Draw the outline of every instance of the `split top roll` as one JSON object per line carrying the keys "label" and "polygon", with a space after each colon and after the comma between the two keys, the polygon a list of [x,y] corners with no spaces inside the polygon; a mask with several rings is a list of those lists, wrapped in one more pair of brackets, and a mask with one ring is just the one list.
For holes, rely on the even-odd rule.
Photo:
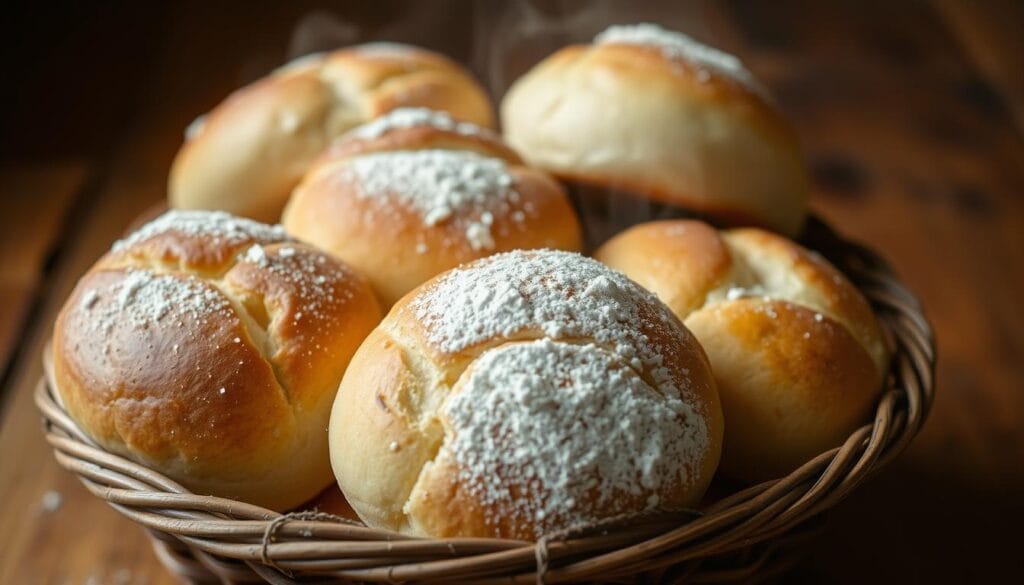
{"label": "split top roll", "polygon": [[624,276],[578,254],[551,251],[518,251],[495,255],[438,276],[401,300],[357,352],[340,387],[330,423],[331,458],[340,486],[365,523],[411,534],[442,536],[488,536],[533,539],[550,532],[620,515],[697,505],[717,467],[723,428],[717,394],[707,359],[694,338],[660,301]]}
{"label": "split top roll", "polygon": [[302,58],[239,90],[190,127],[186,139],[173,164],[169,184],[169,200],[174,208],[221,210],[275,224],[291,192],[314,159],[322,153],[334,139],[354,127],[399,107],[420,106],[448,112],[456,118],[490,128],[493,124],[492,107],[484,91],[463,67],[436,52],[394,43],[372,43]]}
{"label": "split top roll", "polygon": [[717,380],[728,430],[723,455],[722,472],[735,478],[751,481],[777,478],[817,455],[838,445],[865,421],[880,392],[889,359],[887,344],[872,309],[856,287],[824,258],[780,236],[752,227],[719,232],[707,224],[686,219],[640,224],[615,237],[595,252],[595,257],[630,276],[665,302],[696,336],[708,354]]}
{"label": "split top roll", "polygon": [[335,258],[290,239],[282,229],[217,212],[168,212],[118,243],[79,281],[54,324],[53,359],[56,389],[72,419],[102,447],[160,471],[200,495],[217,495],[281,510],[303,503],[331,482],[325,430],[331,403],[351,355],[381,317],[381,310],[366,281]]}

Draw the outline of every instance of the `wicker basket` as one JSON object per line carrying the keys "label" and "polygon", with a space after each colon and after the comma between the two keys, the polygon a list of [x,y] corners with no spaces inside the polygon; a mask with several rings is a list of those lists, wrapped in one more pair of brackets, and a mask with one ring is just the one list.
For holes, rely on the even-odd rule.
{"label": "wicker basket", "polygon": [[489,539],[419,539],[374,529],[313,512],[282,514],[235,501],[193,494],[162,475],[99,448],[75,425],[54,397],[49,371],[35,395],[44,419],[44,431],[60,465],[77,475],[88,490],[149,531],[157,556],[174,574],[194,583],[243,583],[398,582],[551,583],[600,581],[618,583],[750,581],[780,572],[795,560],[801,545],[820,523],[821,515],[903,450],[922,425],[933,398],[934,338],[917,300],[906,290],[883,260],[869,250],[841,239],[820,221],[811,220],[802,242],[826,256],[852,279],[872,303],[895,349],[889,376],[873,420],[856,430],[841,446],[816,457],[786,477],[746,488],[693,513],[620,519],[547,536],[536,542]]}

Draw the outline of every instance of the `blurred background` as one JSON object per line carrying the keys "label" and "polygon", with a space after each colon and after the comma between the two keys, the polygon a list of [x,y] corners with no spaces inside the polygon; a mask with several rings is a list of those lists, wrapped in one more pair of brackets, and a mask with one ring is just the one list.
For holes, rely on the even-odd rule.
{"label": "blurred background", "polygon": [[810,545],[811,555],[782,580],[813,583],[930,583],[1001,582],[1024,576],[1020,529],[1024,521],[1024,241],[1024,4],[1016,0],[957,2],[952,0],[695,2],[491,2],[481,1],[185,2],[6,3],[0,23],[2,87],[0,113],[0,577],[1,583],[170,583],[136,527],[84,492],[70,475],[58,469],[40,435],[30,394],[40,375],[38,356],[54,314],[77,278],[135,217],[164,198],[168,169],[187,125],[233,91],[295,56],[365,40],[404,41],[436,49],[468,65],[497,99],[512,80],[542,57],[569,42],[587,40],[611,23],[653,21],[739,55],[772,91],[800,134],[814,180],[812,208],[845,235],[868,243],[887,257],[923,301],[939,340],[938,395],[930,420],[906,454],[830,513],[825,532]]}

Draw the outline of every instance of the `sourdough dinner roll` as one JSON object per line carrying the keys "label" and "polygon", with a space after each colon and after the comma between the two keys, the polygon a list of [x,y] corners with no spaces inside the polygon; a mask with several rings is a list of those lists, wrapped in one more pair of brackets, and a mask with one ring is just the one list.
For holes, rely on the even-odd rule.
{"label": "sourdough dinner roll", "polygon": [[176,158],[170,175],[169,194],[172,207],[191,209],[219,209],[265,221],[277,221],[289,195],[312,161],[337,137],[353,127],[401,106],[421,106],[450,112],[454,117],[488,127],[494,125],[490,102],[480,86],[465,69],[440,54],[409,46],[390,43],[371,43],[328,53],[303,57],[235,93],[190,127],[184,144]]}
{"label": "sourdough dinner roll", "polygon": [[709,356],[717,380],[727,426],[722,463],[723,473],[749,481],[779,477],[815,456],[843,442],[855,428],[865,423],[882,387],[889,354],[877,320],[862,294],[838,271],[820,256],[782,237],[753,228],[720,232],[697,221],[678,220],[649,223],[634,227],[611,240],[595,253],[595,258],[622,271],[662,299],[695,334]]}
{"label": "sourdough dinner roll", "polygon": [[281,229],[215,212],[169,212],[117,243],[79,282],[56,320],[53,345],[54,372],[58,394],[77,425],[105,449],[132,459],[171,477],[197,493],[224,496],[283,511],[310,498],[331,481],[326,429],[333,397],[346,366],[359,344],[380,320],[382,313],[367,283],[348,267],[326,254],[290,240]]}
{"label": "sourdough dinner roll", "polygon": [[446,114],[424,110],[399,110],[350,132],[316,163],[295,191],[283,215],[283,225],[293,236],[331,252],[368,277],[382,302],[388,307],[409,291],[440,272],[499,251],[529,248],[581,249],[580,227],[562,188],[545,173],[527,167],[494,133],[468,123],[458,123]]}
{"label": "sourdough dinner roll", "polygon": [[501,105],[502,126],[507,140],[530,163],[570,181],[614,190],[706,213],[730,223],[754,223],[792,235],[799,231],[805,214],[808,181],[794,132],[760,86],[737,58],[701,44],[684,35],[647,24],[611,27],[596,37],[593,44],[566,47],[537,65],[510,88]]}
{"label": "sourdough dinner roll", "polygon": [[717,466],[723,424],[715,386],[705,355],[690,332],[654,296],[620,274],[578,254],[553,251],[516,251],[492,256],[438,276],[401,300],[357,352],[339,388],[330,423],[331,461],[340,486],[358,515],[369,525],[416,535],[501,537],[535,539],[545,533],[622,514],[693,506],[700,500]]}

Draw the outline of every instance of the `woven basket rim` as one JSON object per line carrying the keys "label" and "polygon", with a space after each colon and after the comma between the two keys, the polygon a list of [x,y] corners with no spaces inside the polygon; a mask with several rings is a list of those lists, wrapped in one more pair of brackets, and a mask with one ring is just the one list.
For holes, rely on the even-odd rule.
{"label": "woven basket rim", "polygon": [[[412,537],[310,513],[281,514],[256,506],[213,496],[198,496],[161,474],[97,446],[69,417],[55,394],[48,346],[43,355],[45,373],[36,390],[35,401],[43,416],[44,432],[59,464],[78,476],[84,487],[124,515],[149,530],[162,561],[171,566],[175,550],[184,547],[199,563],[194,567],[177,562],[179,573],[205,570],[242,581],[258,578],[274,584],[298,583],[297,578],[311,576],[369,582],[434,581],[468,581],[484,583],[581,582],[647,573],[682,579],[725,573],[740,578],[762,568],[769,553],[801,538],[801,527],[835,504],[904,450],[922,426],[934,397],[935,340],[919,303],[879,255],[858,244],[843,240],[821,221],[812,218],[802,242],[832,260],[859,288],[872,305],[894,349],[886,384],[872,420],[854,431],[842,445],[817,456],[787,476],[742,489],[700,510],[613,520],[600,525],[573,529],[532,542],[485,538],[436,539]],[[744,562],[729,568],[714,567],[714,558],[743,552]]]}

